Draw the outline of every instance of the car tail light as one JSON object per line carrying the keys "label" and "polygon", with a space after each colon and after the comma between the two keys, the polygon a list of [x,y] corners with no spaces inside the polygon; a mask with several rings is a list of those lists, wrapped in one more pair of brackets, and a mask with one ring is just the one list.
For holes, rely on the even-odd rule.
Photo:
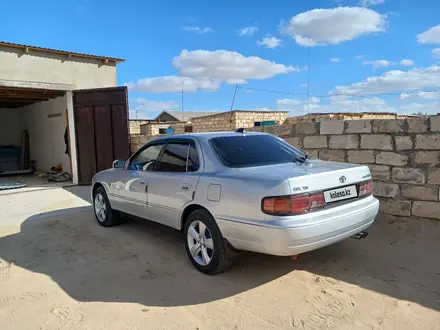
{"label": "car tail light", "polygon": [[267,214],[285,216],[290,215],[294,215],[303,214],[308,212],[313,209],[319,208],[325,206],[324,197],[322,192],[318,193],[310,194],[300,194],[288,196],[271,197],[267,197],[262,200],[262,211]]}
{"label": "car tail light", "polygon": [[360,184],[359,195],[359,197],[364,196],[366,196],[371,195],[372,191],[372,181],[370,180],[366,182]]}

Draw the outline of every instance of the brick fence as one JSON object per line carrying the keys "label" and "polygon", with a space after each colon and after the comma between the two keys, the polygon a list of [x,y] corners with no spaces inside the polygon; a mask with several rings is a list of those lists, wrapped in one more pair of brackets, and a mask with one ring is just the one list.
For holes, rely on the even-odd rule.
{"label": "brick fence", "polygon": [[324,160],[365,164],[370,168],[374,182],[373,187],[375,196],[381,200],[381,213],[404,217],[412,216],[425,218],[440,219],[439,187],[440,183],[440,116],[401,119],[380,120],[365,120],[308,122],[282,125],[273,127],[255,128],[249,129],[255,131],[262,131],[280,136],[291,144],[304,150],[311,156]]}

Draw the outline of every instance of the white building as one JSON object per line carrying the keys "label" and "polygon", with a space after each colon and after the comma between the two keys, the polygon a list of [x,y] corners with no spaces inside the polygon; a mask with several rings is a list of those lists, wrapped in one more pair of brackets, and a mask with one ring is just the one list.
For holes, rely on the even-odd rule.
{"label": "white building", "polygon": [[[0,42],[0,172],[17,168],[26,169],[34,164],[37,170],[48,171],[53,165],[62,164],[63,170],[71,174],[74,183],[89,183],[94,172],[110,167],[113,159],[129,157],[129,147],[127,93],[126,87],[116,87],[116,65],[125,60],[117,58],[90,55],[24,45]],[[29,149],[22,141],[28,132]],[[14,158],[17,153],[21,155],[20,159]]]}

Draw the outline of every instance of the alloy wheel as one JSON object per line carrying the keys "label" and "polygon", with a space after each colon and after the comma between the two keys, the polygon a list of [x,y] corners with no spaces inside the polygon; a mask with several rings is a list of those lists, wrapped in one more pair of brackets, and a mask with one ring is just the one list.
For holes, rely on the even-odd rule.
{"label": "alloy wheel", "polygon": [[106,202],[105,201],[104,197],[99,193],[97,193],[95,197],[94,204],[95,213],[97,218],[100,222],[104,222],[106,218],[107,214]]}
{"label": "alloy wheel", "polygon": [[211,261],[213,257],[214,253],[214,244],[210,230],[206,226],[202,221],[196,220],[189,225],[187,236],[188,247],[193,260],[202,266],[207,266]]}

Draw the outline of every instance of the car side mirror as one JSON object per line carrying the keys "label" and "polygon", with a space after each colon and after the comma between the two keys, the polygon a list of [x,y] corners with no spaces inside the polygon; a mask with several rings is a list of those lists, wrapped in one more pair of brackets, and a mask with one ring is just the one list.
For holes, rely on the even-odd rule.
{"label": "car side mirror", "polygon": [[114,161],[113,162],[112,167],[116,169],[121,169],[125,168],[125,160],[116,160]]}

